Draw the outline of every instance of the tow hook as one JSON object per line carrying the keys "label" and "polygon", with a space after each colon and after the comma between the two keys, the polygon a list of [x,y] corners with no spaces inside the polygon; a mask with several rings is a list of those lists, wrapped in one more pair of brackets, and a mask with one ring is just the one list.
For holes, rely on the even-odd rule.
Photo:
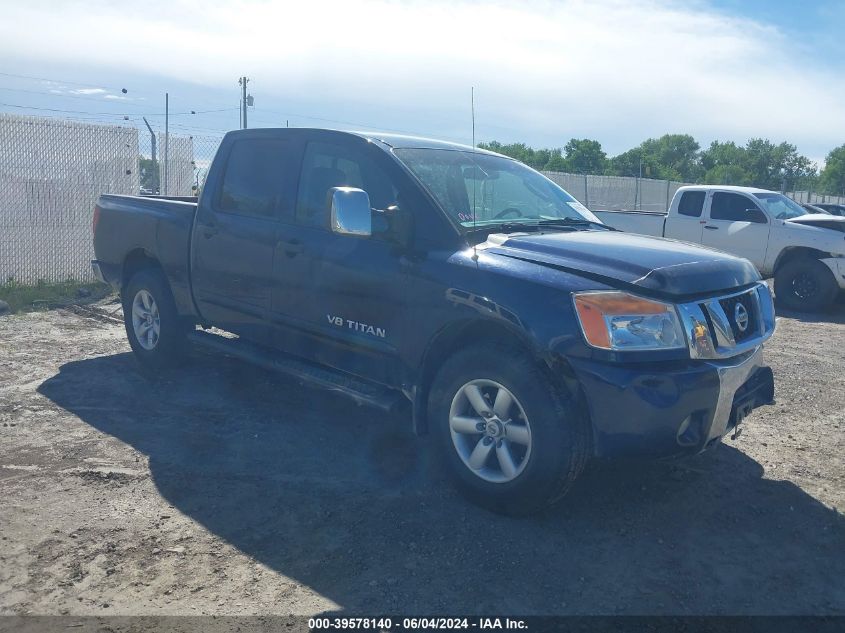
{"label": "tow hook", "polygon": [[754,403],[749,403],[737,408],[735,425],[731,437],[732,441],[739,438],[742,432],[741,425],[746,416],[750,414],[754,407]]}

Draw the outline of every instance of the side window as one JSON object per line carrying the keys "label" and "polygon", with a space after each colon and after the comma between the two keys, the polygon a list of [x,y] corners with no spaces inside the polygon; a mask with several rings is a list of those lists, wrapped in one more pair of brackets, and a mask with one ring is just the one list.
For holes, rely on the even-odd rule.
{"label": "side window", "polygon": [[765,223],[765,217],[753,201],[742,195],[732,193],[720,192],[713,193],[710,212],[711,220],[744,221],[761,223]]}
{"label": "side window", "polygon": [[678,214],[693,217],[701,217],[706,196],[706,191],[685,191],[681,196],[678,208]]}
{"label": "side window", "polygon": [[284,171],[286,164],[287,141],[269,139],[247,139],[233,142],[226,164],[221,186],[218,194],[216,207],[218,211],[234,214],[269,218],[274,216],[283,192]]}
{"label": "side window", "polygon": [[303,160],[296,209],[296,218],[299,223],[314,226],[328,228],[328,193],[331,188],[345,186],[360,188],[368,193],[372,208],[384,209],[397,203],[397,193],[396,188],[380,167],[369,157],[362,152],[345,146],[331,143],[311,142],[307,146]]}

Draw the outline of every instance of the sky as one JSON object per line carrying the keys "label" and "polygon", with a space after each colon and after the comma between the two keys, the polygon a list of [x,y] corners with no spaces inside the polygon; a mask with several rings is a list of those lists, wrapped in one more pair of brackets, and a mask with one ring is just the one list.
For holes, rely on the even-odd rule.
{"label": "sky", "polygon": [[822,162],[828,151],[845,142],[845,3],[841,0],[542,0],[326,0],[322,2],[284,2],[265,0],[147,0],[143,3],[108,0],[0,0],[0,111],[142,126],[144,115],[156,130],[164,127],[164,93],[170,93],[171,132],[211,136],[239,127],[239,77],[246,74],[255,105],[248,113],[250,127],[288,125],[399,132],[472,142],[471,89],[475,96],[476,140],[522,141],[534,146],[561,147],[571,138],[595,138],[611,156],[664,133],[691,133],[704,147],[714,139],[744,142],[755,136],[790,142],[811,159]]}

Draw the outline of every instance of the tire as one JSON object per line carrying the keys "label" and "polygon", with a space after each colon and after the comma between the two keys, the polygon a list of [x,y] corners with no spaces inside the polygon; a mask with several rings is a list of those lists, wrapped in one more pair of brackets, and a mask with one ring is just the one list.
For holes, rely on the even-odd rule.
{"label": "tire", "polygon": [[183,358],[186,346],[186,329],[179,317],[167,282],[162,272],[156,269],[145,269],[136,273],[122,291],[122,299],[125,328],[130,345],[143,370],[149,375],[174,366]]}
{"label": "tire", "polygon": [[809,312],[822,311],[830,307],[833,303],[839,290],[837,283],[832,273],[825,264],[815,259],[807,258],[800,258],[789,261],[781,267],[775,276],[774,284],[775,296],[778,304],[792,310]]}
{"label": "tire", "polygon": [[[429,395],[429,427],[435,433],[440,452],[458,489],[471,501],[494,512],[514,516],[521,516],[540,511],[563,497],[584,467],[589,457],[589,421],[571,395],[554,386],[543,370],[524,353],[511,347],[491,345],[464,350],[451,357],[436,376]],[[485,420],[478,412],[478,397],[487,408]],[[503,388],[505,392],[501,405],[497,399]],[[511,400],[510,407],[505,406],[509,396]]]}

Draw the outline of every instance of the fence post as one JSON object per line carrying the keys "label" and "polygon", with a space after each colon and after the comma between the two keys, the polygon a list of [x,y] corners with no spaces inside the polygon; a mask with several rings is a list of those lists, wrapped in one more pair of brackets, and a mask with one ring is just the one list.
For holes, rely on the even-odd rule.
{"label": "fence post", "polygon": [[584,174],[584,201],[585,199],[584,206],[588,208],[589,208],[589,204],[588,183],[588,178],[587,174]]}
{"label": "fence post", "polygon": [[666,208],[667,212],[668,212],[670,205],[670,196],[671,180],[667,180],[666,201]]}
{"label": "fence post", "polygon": [[640,184],[639,177],[636,177],[635,184],[635,193],[634,210],[638,210],[639,192],[639,188]]}

